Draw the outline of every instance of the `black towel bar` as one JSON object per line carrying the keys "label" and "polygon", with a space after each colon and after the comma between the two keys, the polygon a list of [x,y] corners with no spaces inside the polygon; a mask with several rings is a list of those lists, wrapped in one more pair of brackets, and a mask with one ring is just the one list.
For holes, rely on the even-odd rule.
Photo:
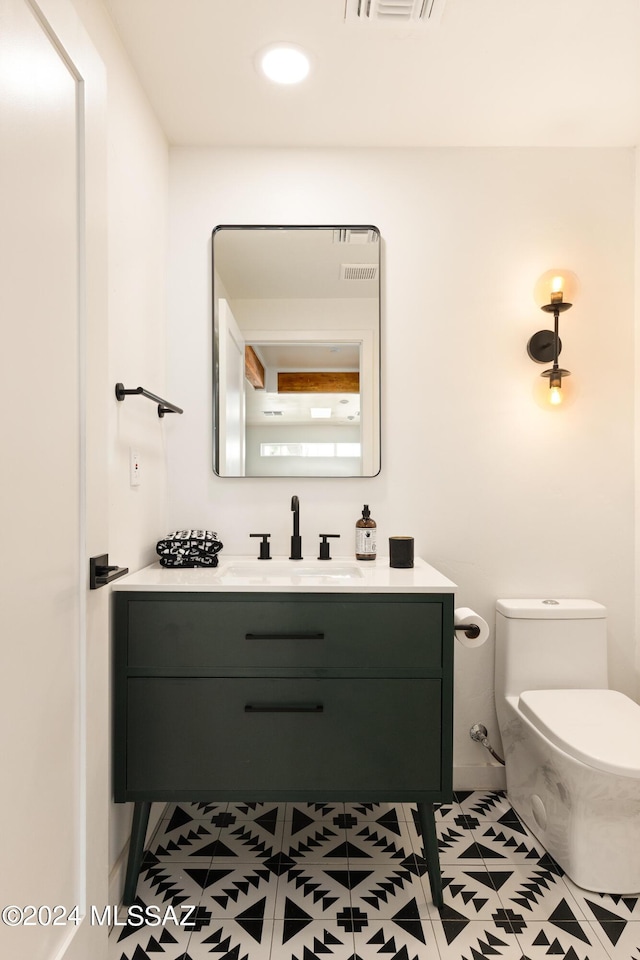
{"label": "black towel bar", "polygon": [[182,414],[183,410],[177,406],[159,397],[142,387],[130,389],[125,389],[122,383],[116,383],[115,392],[117,400],[123,401],[127,395],[138,394],[150,399],[158,404],[158,417],[164,417],[165,413],[175,413]]}

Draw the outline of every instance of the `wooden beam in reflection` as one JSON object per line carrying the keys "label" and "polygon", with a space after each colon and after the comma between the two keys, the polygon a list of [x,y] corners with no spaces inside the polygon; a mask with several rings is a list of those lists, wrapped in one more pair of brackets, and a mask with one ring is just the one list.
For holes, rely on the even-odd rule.
{"label": "wooden beam in reflection", "polygon": [[359,393],[359,372],[336,372],[328,371],[326,372],[278,372],[278,393]]}
{"label": "wooden beam in reflection", "polygon": [[245,377],[255,389],[265,389],[265,372],[262,364],[254,350],[251,346],[245,345]]}

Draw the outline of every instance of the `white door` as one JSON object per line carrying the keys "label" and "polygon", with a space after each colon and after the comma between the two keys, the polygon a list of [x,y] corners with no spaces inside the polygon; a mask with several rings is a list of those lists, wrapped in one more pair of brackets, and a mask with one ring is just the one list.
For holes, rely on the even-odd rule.
{"label": "white door", "polygon": [[0,388],[2,392],[2,445],[0,582],[2,586],[0,700],[2,739],[0,810],[0,907],[13,907],[0,922],[0,956],[19,960],[54,960],[106,957],[106,932],[85,917],[90,904],[104,902],[107,886],[107,600],[87,591],[88,554],[107,549],[104,504],[96,502],[106,461],[104,303],[104,179],[101,165],[103,73],[67,0],[0,0]]}
{"label": "white door", "polygon": [[245,341],[227,301],[221,298],[218,302],[218,318],[219,406],[218,419],[219,471],[222,476],[241,477],[245,475]]}

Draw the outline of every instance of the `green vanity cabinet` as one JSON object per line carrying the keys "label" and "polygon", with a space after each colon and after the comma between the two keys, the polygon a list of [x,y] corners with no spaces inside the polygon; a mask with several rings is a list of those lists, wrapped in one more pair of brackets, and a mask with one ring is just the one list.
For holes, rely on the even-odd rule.
{"label": "green vanity cabinet", "polygon": [[175,592],[114,590],[115,658],[114,697],[114,792],[116,802],[134,801],[136,806],[124,903],[133,899],[151,801],[417,801],[434,900],[441,903],[441,887],[432,804],[452,798],[453,593],[302,593]]}

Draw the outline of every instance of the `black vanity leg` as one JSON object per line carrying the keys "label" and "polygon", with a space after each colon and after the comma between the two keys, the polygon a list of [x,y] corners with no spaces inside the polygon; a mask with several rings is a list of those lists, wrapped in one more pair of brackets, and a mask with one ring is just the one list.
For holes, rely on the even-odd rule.
{"label": "black vanity leg", "polygon": [[144,846],[151,807],[151,803],[146,801],[135,802],[129,849],[123,899],[123,905],[130,906],[135,900],[138,876],[141,868]]}
{"label": "black vanity leg", "polygon": [[439,908],[443,906],[442,883],[433,804],[419,802],[417,805],[423,840],[433,902],[435,906]]}

